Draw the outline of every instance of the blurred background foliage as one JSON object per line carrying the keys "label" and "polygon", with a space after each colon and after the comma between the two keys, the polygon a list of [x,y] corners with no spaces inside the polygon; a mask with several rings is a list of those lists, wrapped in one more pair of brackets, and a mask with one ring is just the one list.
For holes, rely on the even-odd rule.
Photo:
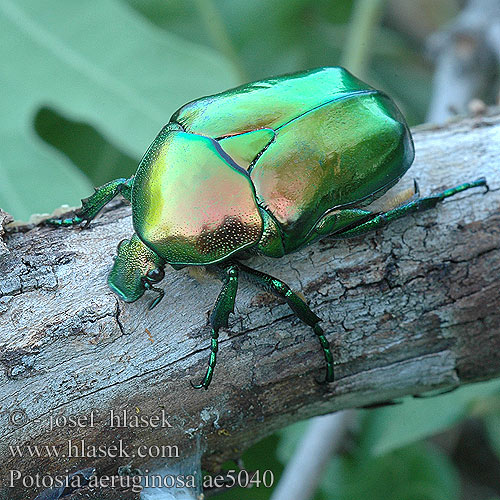
{"label": "blurred background foliage", "polygon": [[455,15],[459,7],[454,0],[383,1],[323,0],[88,0],[84,2],[48,0],[0,0],[0,33],[2,60],[0,104],[2,144],[0,152],[0,206],[19,219],[27,220],[32,213],[50,212],[64,202],[74,207],[93,187],[113,178],[133,175],[138,161],[152,139],[175,110],[185,102],[247,81],[318,66],[343,64],[354,73],[393,96],[412,124],[423,122],[430,95],[432,64],[426,59],[423,47],[426,36]]}
{"label": "blurred background foliage", "polygon": [[[428,36],[451,20],[463,6],[459,0],[89,0],[0,0],[0,49],[3,58],[0,74],[0,207],[25,220],[34,212],[50,212],[63,203],[75,206],[97,186],[111,179],[132,175],[144,150],[173,112],[185,102],[251,80],[313,67],[341,64],[371,84],[388,92],[397,102],[412,125],[423,122],[431,97],[433,66],[424,48]],[[500,498],[500,381],[470,386],[439,397],[424,399],[408,398],[396,405],[360,411],[339,453],[328,466],[315,499],[426,500]],[[300,422],[269,437],[245,453],[244,462],[247,469],[273,469],[277,480],[307,424]],[[264,488],[223,492],[221,500],[270,499],[271,492]]]}

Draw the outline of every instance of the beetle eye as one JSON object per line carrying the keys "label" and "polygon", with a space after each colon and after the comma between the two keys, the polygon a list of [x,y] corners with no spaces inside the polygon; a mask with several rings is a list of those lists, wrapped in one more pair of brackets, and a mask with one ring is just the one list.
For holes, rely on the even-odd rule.
{"label": "beetle eye", "polygon": [[164,270],[161,268],[157,268],[149,271],[148,270],[147,277],[150,282],[156,283],[160,281],[164,278]]}

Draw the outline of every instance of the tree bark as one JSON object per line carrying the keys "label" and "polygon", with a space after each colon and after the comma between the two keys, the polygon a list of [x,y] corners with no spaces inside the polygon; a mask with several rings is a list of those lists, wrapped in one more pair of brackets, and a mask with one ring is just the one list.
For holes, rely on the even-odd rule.
{"label": "tree bark", "polygon": [[[180,458],[201,452],[205,469],[213,472],[225,459],[237,457],[249,446],[274,430],[301,419],[346,408],[359,407],[494,377],[500,375],[500,175],[500,113],[437,126],[428,126],[415,131],[416,161],[406,176],[407,185],[417,178],[423,195],[485,176],[491,190],[474,189],[451,198],[433,210],[397,221],[384,229],[361,238],[341,242],[328,238],[283,259],[253,258],[246,264],[279,277],[303,294],[320,317],[335,354],[336,382],[320,386],[314,381],[323,374],[323,356],[312,330],[298,321],[285,304],[242,279],[230,328],[222,332],[215,376],[208,392],[192,390],[189,381],[199,382],[205,372],[209,349],[208,314],[221,287],[218,281],[199,282],[186,271],[167,270],[162,284],[166,298],[152,311],[148,311],[151,296],[130,304],[120,301],[107,287],[106,280],[118,242],[132,233],[130,207],[116,202],[85,230],[24,227],[3,236],[8,251],[0,256],[0,453],[2,482],[0,498],[26,499],[26,490],[19,479],[11,489],[12,469],[27,477],[59,475],[94,466],[100,475],[116,476],[118,467],[130,465],[143,471],[156,466],[150,458],[118,456],[88,456],[92,446],[125,446],[127,454],[149,451],[156,446],[177,446]],[[67,455],[69,440],[78,445],[85,439],[85,457],[30,457],[25,445],[53,445]],[[128,427],[118,428],[110,426],[110,412],[128,411]],[[146,427],[132,428],[135,417],[153,417]],[[19,446],[21,456],[13,452],[12,446]],[[32,495],[45,488],[32,487]],[[160,425],[163,410],[167,423]]]}

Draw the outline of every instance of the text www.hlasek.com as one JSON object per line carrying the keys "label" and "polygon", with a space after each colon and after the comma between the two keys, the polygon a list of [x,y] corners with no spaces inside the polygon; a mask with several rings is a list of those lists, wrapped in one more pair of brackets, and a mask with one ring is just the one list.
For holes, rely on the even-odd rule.
{"label": "text www.hlasek.com", "polygon": [[106,457],[113,458],[180,458],[178,446],[174,445],[140,445],[133,451],[128,448],[121,439],[115,444],[94,446],[86,444],[84,439],[75,441],[69,440],[65,445],[39,445],[9,446],[12,457],[19,457],[28,456],[32,458],[102,458]]}

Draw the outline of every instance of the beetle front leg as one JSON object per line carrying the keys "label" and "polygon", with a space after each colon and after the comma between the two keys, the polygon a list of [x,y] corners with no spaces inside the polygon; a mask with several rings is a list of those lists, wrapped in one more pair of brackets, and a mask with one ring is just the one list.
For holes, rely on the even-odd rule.
{"label": "beetle front leg", "polygon": [[229,315],[234,312],[234,307],[238,284],[238,266],[235,264],[229,264],[224,270],[223,286],[219,294],[212,312],[210,316],[210,321],[212,329],[211,340],[211,351],[207,371],[201,383],[197,385],[191,384],[194,388],[198,389],[203,388],[207,390],[212,379],[216,363],[216,358],[218,350],[218,345],[219,329],[222,327],[227,327]]}
{"label": "beetle front leg", "polygon": [[314,314],[304,300],[294,293],[286,283],[276,278],[243,265],[239,263],[239,268],[255,282],[276,295],[283,298],[298,318],[306,324],[311,327],[318,338],[322,347],[326,363],[326,373],[325,382],[332,382],[334,378],[333,356],[331,352],[329,343],[324,334],[323,329],[319,326],[320,318]]}
{"label": "beetle front leg", "polygon": [[76,211],[74,216],[70,218],[55,218],[47,219],[45,223],[56,227],[77,225],[84,221],[86,228],[103,207],[119,194],[131,202],[131,194],[133,183],[133,177],[128,179],[122,178],[111,181],[106,184],[95,189],[95,192],[89,197],[82,200],[82,207]]}

